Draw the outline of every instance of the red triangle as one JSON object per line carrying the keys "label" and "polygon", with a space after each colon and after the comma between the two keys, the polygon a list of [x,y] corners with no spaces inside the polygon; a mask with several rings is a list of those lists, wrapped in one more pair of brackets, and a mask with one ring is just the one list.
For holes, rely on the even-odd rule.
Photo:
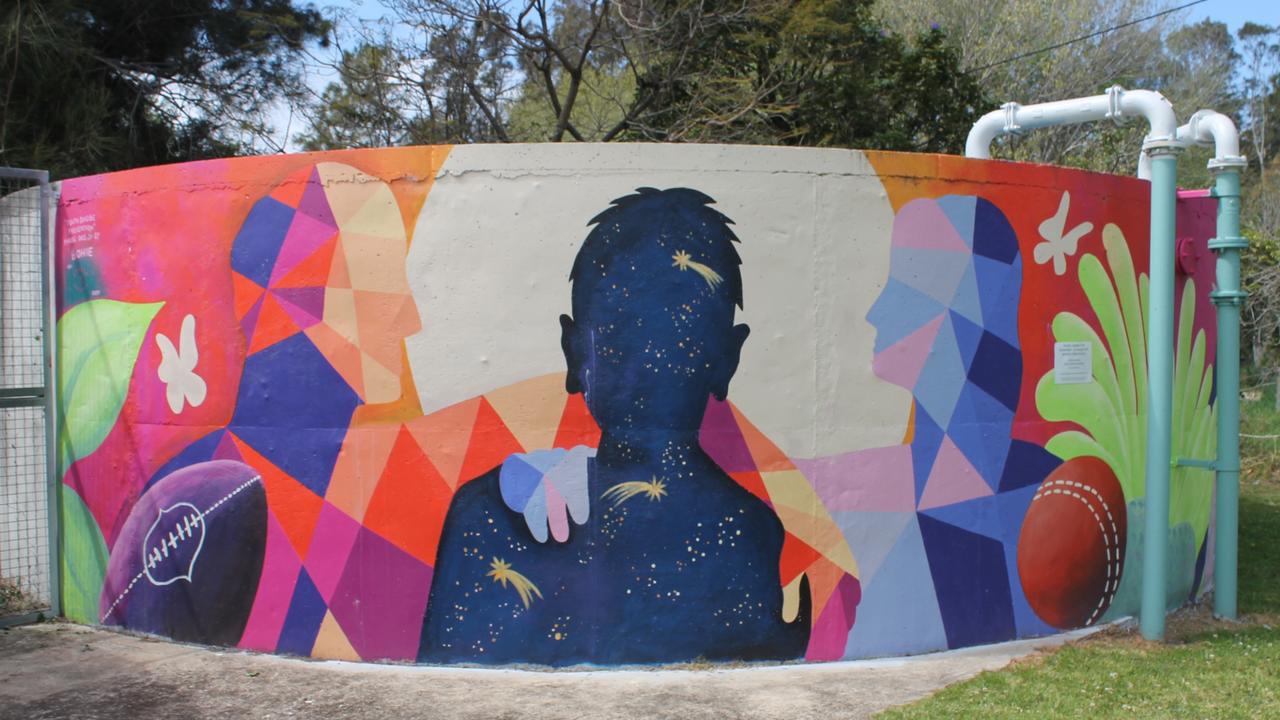
{"label": "red triangle", "polygon": [[591,415],[582,394],[570,394],[567,399],[554,442],[552,447],[568,449],[579,445],[583,445],[594,448],[599,446],[601,432]]}
{"label": "red triangle", "polygon": [[281,305],[276,298],[269,294],[264,299],[253,334],[248,353],[255,353],[301,331],[297,325]]}
{"label": "red triangle", "polygon": [[272,287],[287,288],[312,287],[323,287],[327,285],[333,265],[334,252],[338,242],[336,233],[331,239],[318,248],[309,256],[300,262],[286,274],[274,283]]}
{"label": "red triangle", "polygon": [[245,463],[254,468],[261,476],[267,499],[267,503],[300,558],[305,557],[323,502],[321,498],[273,464],[240,438],[231,436]]}
{"label": "red triangle", "polygon": [[782,585],[787,585],[813,564],[813,562],[822,557],[821,553],[797,538],[788,531],[785,536],[780,558],[780,580]]}
{"label": "red triangle", "polygon": [[767,503],[772,504],[761,475],[758,471],[743,471],[739,472],[729,472],[730,477],[741,486],[746,489],[754,495]]}
{"label": "red triangle", "polygon": [[525,451],[488,401],[482,398],[460,475],[460,485],[488,472],[499,465],[512,454]]}
{"label": "red triangle", "polygon": [[407,553],[429,565],[434,565],[439,538],[453,493],[406,428],[402,427],[385,464],[364,516],[364,525]]}
{"label": "red triangle", "polygon": [[232,271],[233,301],[236,318],[243,319],[252,307],[262,295],[264,291],[262,287],[237,272]]}

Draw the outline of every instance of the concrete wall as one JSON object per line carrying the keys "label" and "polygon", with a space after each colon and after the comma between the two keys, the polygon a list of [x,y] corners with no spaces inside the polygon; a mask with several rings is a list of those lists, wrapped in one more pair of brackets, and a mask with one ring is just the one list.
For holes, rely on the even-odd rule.
{"label": "concrete wall", "polygon": [[[1136,180],[1062,169],[920,155],[716,146],[539,145],[408,148],[238,159],[143,169],[64,182],[58,220],[66,609],[73,618],[201,642],[317,657],[445,662],[572,664],[799,658],[821,660],[921,652],[1055,632],[1134,612],[1140,568],[1145,381],[1143,344],[1148,186]],[[1203,248],[1211,206],[1189,199],[1180,208],[1181,232],[1203,251],[1181,273],[1174,452],[1202,458],[1213,452],[1211,262]],[[1171,606],[1201,590],[1211,484],[1186,468],[1174,479]]]}

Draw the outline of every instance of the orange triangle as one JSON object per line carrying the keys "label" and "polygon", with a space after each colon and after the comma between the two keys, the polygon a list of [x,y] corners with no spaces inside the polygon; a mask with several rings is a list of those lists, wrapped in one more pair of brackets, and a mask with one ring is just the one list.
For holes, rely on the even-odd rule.
{"label": "orange triangle", "polygon": [[563,374],[551,374],[523,381],[485,394],[485,398],[497,412],[522,446],[527,451],[551,448],[557,434],[566,398]]}
{"label": "orange triangle", "polygon": [[769,504],[770,499],[762,477],[758,471],[744,471],[742,472],[733,472],[729,473],[730,477],[741,486],[746,489],[754,495]]}
{"label": "orange triangle", "polygon": [[822,557],[820,552],[797,538],[792,533],[786,532],[784,541],[779,561],[780,575],[780,581],[785,586],[807,569],[817,560]]}
{"label": "orange triangle", "polygon": [[257,301],[264,293],[264,289],[251,280],[233,270],[232,274],[233,294],[233,301],[236,318],[241,319],[245,317]]}
{"label": "orange triangle", "polygon": [[250,344],[249,353],[255,353],[301,331],[274,296],[268,294],[263,300]]}
{"label": "orange triangle", "polygon": [[515,437],[505,425],[491,405],[486,400],[481,399],[475,424],[460,475],[460,484],[480,476],[498,466],[512,454],[524,451]]}
{"label": "orange triangle", "polygon": [[334,237],[315,250],[312,254],[304,259],[273,284],[273,287],[287,288],[323,287],[327,285],[334,261],[333,257],[338,241],[336,232]]}
{"label": "orange triangle", "polygon": [[278,184],[270,194],[272,198],[292,208],[297,208],[307,188],[314,170],[311,166],[303,170],[292,173]]}
{"label": "orange triangle", "polygon": [[440,410],[407,423],[407,427],[449,487],[456,489],[481,402],[478,397]]}
{"label": "orange triangle", "polygon": [[335,247],[332,251],[332,263],[328,275],[326,286],[335,288],[350,289],[351,285],[350,275],[343,250],[341,246],[341,239],[336,239]]}
{"label": "orange triangle", "polygon": [[357,394],[363,396],[364,392],[363,387],[362,355],[359,349],[337,333],[328,325],[321,323],[307,328],[304,332],[330,364],[352,388]]}
{"label": "orange triangle", "polygon": [[351,427],[343,440],[343,447],[338,456],[325,495],[325,499],[357,521],[361,521],[376,487],[376,482],[395,444],[399,430],[399,425],[383,425],[385,426]]}
{"label": "orange triangle", "polygon": [[244,462],[254,468],[261,476],[268,504],[299,557],[305,557],[323,502],[321,498],[273,464],[238,437],[231,435]]}
{"label": "orange triangle", "polygon": [[567,398],[553,446],[559,448],[571,448],[579,445],[583,445],[594,448],[599,446],[601,432],[591,415],[582,394],[571,394]]}
{"label": "orange triangle", "polygon": [[731,404],[733,415],[754,462],[756,469],[762,472],[789,470],[794,468],[793,464],[783,451],[766,438],[761,431],[748,421],[740,410]]}
{"label": "orange triangle", "polygon": [[319,659],[340,660],[359,662],[361,658],[350,642],[340,625],[330,611],[326,611],[325,615],[316,637],[311,653],[311,657]]}
{"label": "orange triangle", "polygon": [[453,493],[407,429],[402,428],[383,469],[364,516],[364,525],[410,555],[428,564],[434,564],[438,541]]}

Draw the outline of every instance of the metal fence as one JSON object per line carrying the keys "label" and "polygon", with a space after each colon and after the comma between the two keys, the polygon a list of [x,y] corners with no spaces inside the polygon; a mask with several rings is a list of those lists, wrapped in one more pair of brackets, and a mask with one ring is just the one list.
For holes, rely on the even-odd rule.
{"label": "metal fence", "polygon": [[52,460],[53,438],[50,279],[50,194],[47,172],[0,167],[0,474],[0,627],[34,620],[57,614],[59,603],[57,548],[56,491]]}

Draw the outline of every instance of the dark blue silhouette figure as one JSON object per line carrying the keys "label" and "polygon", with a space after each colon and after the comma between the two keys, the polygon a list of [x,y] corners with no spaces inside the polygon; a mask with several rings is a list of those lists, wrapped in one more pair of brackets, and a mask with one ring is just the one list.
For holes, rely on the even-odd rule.
{"label": "dark blue silhouette figure", "polygon": [[[582,394],[603,435],[596,455],[588,459],[578,450],[580,482],[569,460],[547,473],[542,500],[529,501],[531,490],[509,483],[519,462],[546,468],[538,453],[516,457],[464,486],[456,494],[444,525],[419,651],[419,661],[568,664],[799,657],[809,636],[807,589],[802,589],[801,616],[784,623],[778,562],[785,532],[770,507],[733,481],[701,450],[697,434],[710,396],[724,400],[748,333],[747,325],[734,325],[735,305],[742,306],[740,264],[728,218],[707,206],[715,201],[696,190],[640,188],[597,216],[571,270],[573,317],[561,316],[568,392]],[[521,503],[566,502],[573,512],[575,492],[585,492],[586,518],[578,511],[565,539],[548,539],[542,515],[517,512]]]}

